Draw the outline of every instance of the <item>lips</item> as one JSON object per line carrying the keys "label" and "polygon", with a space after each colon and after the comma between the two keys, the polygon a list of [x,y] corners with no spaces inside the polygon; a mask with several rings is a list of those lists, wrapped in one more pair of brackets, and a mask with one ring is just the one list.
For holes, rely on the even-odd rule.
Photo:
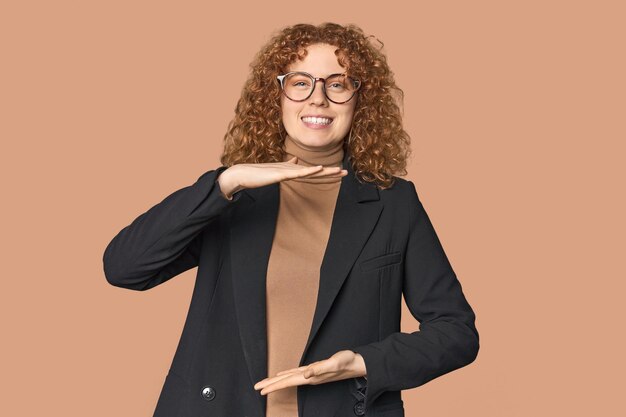
{"label": "lips", "polygon": [[307,116],[302,116],[301,119],[304,123],[309,124],[329,125],[335,120],[331,117],[323,116],[319,116],[305,115]]}
{"label": "lips", "polygon": [[309,114],[305,114],[307,115],[303,115],[301,118],[309,117],[326,118],[332,120],[333,120],[333,117],[328,116],[324,115],[319,115]]}
{"label": "lips", "polygon": [[326,119],[331,121],[327,123],[325,122],[318,123],[312,118],[319,118],[317,117],[319,116],[302,116],[301,120],[305,126],[311,129],[325,129],[329,127],[332,123],[333,122],[333,118],[321,117],[320,116],[319,119]]}

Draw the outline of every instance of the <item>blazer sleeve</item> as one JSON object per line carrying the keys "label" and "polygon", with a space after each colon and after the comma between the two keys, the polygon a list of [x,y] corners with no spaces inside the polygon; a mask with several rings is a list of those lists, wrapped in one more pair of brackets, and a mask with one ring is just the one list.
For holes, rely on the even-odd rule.
{"label": "blazer sleeve", "polygon": [[202,230],[228,207],[237,203],[241,196],[237,191],[229,201],[223,194],[217,181],[220,174],[229,167],[223,166],[200,175],[195,183],[174,192],[144,213],[140,215],[129,225],[123,228],[108,244],[103,254],[103,267],[106,279],[112,285],[128,289],[143,291],[154,287],[187,270],[197,266],[199,262],[199,254],[202,243]]}
{"label": "blazer sleeve", "polygon": [[420,322],[419,331],[411,333],[395,332],[380,341],[350,349],[362,355],[367,369],[364,403],[366,410],[384,391],[397,391],[418,387],[442,375],[469,364],[476,359],[479,348],[479,337],[475,324],[475,314],[465,297],[460,283],[447,257],[430,220],[417,194],[414,184],[408,180],[410,187],[410,231],[405,256],[403,294],[411,314]]}

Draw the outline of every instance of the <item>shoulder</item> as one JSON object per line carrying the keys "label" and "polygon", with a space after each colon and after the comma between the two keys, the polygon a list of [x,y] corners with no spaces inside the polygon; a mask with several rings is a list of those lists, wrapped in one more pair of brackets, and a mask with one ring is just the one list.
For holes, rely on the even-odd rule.
{"label": "shoulder", "polygon": [[386,189],[379,189],[381,199],[396,201],[398,202],[403,201],[406,203],[415,203],[418,199],[416,187],[412,181],[401,177],[393,176],[394,181],[392,186]]}
{"label": "shoulder", "polygon": [[414,183],[407,179],[394,176],[394,182],[391,187],[384,189],[379,189],[379,194],[380,202],[384,205],[385,216],[390,216],[394,218],[394,222],[398,222],[398,224],[406,225],[410,222],[410,218],[414,216],[416,207],[419,207],[420,203]]}

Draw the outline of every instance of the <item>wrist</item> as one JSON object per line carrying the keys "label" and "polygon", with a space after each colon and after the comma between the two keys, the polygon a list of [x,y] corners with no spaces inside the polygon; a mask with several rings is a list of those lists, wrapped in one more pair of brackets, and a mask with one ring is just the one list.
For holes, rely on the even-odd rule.
{"label": "wrist", "polygon": [[231,200],[233,199],[233,194],[240,189],[239,185],[235,182],[232,175],[232,171],[229,173],[230,167],[221,173],[217,178],[216,183],[218,183],[221,193],[226,199]]}
{"label": "wrist", "polygon": [[367,372],[366,365],[364,359],[361,354],[357,353],[355,353],[355,361],[354,359],[355,364],[355,368],[359,375],[365,377],[363,378],[367,379]]}

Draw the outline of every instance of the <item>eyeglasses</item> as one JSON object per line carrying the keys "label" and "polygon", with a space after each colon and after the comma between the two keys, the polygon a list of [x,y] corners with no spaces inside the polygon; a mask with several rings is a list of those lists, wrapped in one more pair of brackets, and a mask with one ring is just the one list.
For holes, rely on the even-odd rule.
{"label": "eyeglasses", "polygon": [[277,79],[280,84],[283,94],[289,99],[293,101],[300,102],[306,100],[312,95],[318,80],[323,81],[323,91],[326,97],[332,102],[338,104],[346,103],[352,99],[361,86],[362,82],[344,74],[333,74],[325,78],[319,77],[315,77],[305,72],[290,72],[286,74],[277,76]]}

